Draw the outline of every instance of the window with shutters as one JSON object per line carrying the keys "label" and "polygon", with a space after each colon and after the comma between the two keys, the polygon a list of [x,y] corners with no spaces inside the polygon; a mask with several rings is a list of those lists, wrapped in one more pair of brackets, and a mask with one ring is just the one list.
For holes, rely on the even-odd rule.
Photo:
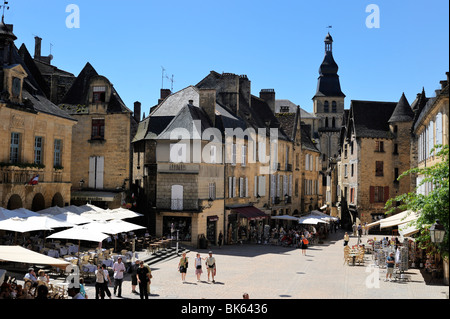
{"label": "window with shutters", "polygon": [[10,163],[17,163],[19,162],[20,152],[20,133],[13,132],[11,133],[10,150]]}
{"label": "window with shutters", "polygon": [[171,209],[174,210],[183,210],[183,186],[181,185],[172,185],[171,188]]}
{"label": "window with shutters", "polygon": [[243,145],[241,149],[241,164],[242,166],[246,166],[247,158],[247,146]]}
{"label": "window with shutters", "polygon": [[105,119],[92,119],[92,124],[91,139],[104,139],[105,129]]}
{"label": "window with shutters", "polygon": [[384,186],[370,186],[370,203],[385,203],[389,198],[389,188],[388,186],[382,187]]}
{"label": "window with shutters", "polygon": [[258,193],[260,197],[266,196],[266,176],[259,176],[258,179]]}
{"label": "window with shutters", "polygon": [[106,87],[100,87],[96,86],[98,87],[93,87],[93,103],[98,103],[105,102],[106,98]]}
{"label": "window with shutters", "polygon": [[382,141],[376,141],[375,152],[384,152],[384,142]]}
{"label": "window with shutters", "polygon": [[89,187],[95,189],[103,189],[104,166],[104,157],[102,157],[94,156],[89,158]]}
{"label": "window with shutters", "polygon": [[54,142],[54,167],[61,167],[62,165],[62,140],[60,139],[55,139]]}
{"label": "window with shutters", "polygon": [[216,198],[216,185],[213,181],[212,183],[209,183],[209,199],[215,200]]}
{"label": "window with shutters", "polygon": [[376,166],[375,171],[375,176],[383,176],[383,161],[376,161],[375,166]]}
{"label": "window with shutters", "polygon": [[355,204],[355,188],[350,188],[350,202],[351,204]]}
{"label": "window with shutters", "polygon": [[37,136],[35,137],[34,152],[34,163],[37,164],[43,164],[43,137]]}

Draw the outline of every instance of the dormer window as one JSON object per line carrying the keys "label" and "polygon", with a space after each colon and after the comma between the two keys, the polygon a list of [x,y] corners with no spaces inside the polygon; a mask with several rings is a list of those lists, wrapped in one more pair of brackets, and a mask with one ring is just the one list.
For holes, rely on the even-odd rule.
{"label": "dormer window", "polygon": [[93,89],[93,103],[101,103],[105,102],[106,94],[106,87],[102,86],[94,86]]}
{"label": "dormer window", "polygon": [[18,98],[20,97],[21,90],[22,86],[22,82],[20,78],[14,77],[13,76],[12,83],[12,93],[13,97]]}

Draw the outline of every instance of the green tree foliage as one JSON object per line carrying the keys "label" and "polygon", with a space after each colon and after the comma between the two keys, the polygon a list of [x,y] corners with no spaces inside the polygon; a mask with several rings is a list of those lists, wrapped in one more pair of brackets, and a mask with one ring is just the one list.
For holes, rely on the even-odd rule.
{"label": "green tree foliage", "polygon": [[[413,168],[405,172],[399,176],[398,180],[411,174],[423,176],[423,178],[417,187],[427,183],[432,184],[432,191],[426,195],[418,194],[415,190],[409,193],[400,195],[394,198],[389,199],[386,204],[387,214],[398,211],[411,210],[415,212],[420,212],[420,216],[415,224],[420,231],[418,235],[417,240],[421,247],[432,251],[436,248],[442,255],[448,255],[449,221],[449,146],[437,145],[431,152],[432,154],[436,153],[436,156],[441,158],[441,161],[431,166],[422,168]],[[437,247],[430,243],[429,227],[437,220],[439,220],[446,230],[444,241]],[[396,203],[400,203],[399,207]]]}

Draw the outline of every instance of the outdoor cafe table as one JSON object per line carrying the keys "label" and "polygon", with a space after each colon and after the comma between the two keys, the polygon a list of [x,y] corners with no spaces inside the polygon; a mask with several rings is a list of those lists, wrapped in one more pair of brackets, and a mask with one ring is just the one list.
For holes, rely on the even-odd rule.
{"label": "outdoor cafe table", "polygon": [[352,257],[352,265],[355,265],[356,261],[356,257],[358,256],[358,252],[359,251],[355,250],[352,249],[349,254],[349,257]]}

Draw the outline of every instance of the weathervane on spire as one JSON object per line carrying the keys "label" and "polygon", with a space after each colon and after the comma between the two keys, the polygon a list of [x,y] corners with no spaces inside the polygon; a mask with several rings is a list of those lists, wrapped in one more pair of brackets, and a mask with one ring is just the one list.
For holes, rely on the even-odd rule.
{"label": "weathervane on spire", "polygon": [[2,9],[2,21],[4,21],[4,17],[5,9],[8,10],[9,10],[8,1],[4,0],[3,3],[4,1],[3,5],[0,5],[0,6]]}

